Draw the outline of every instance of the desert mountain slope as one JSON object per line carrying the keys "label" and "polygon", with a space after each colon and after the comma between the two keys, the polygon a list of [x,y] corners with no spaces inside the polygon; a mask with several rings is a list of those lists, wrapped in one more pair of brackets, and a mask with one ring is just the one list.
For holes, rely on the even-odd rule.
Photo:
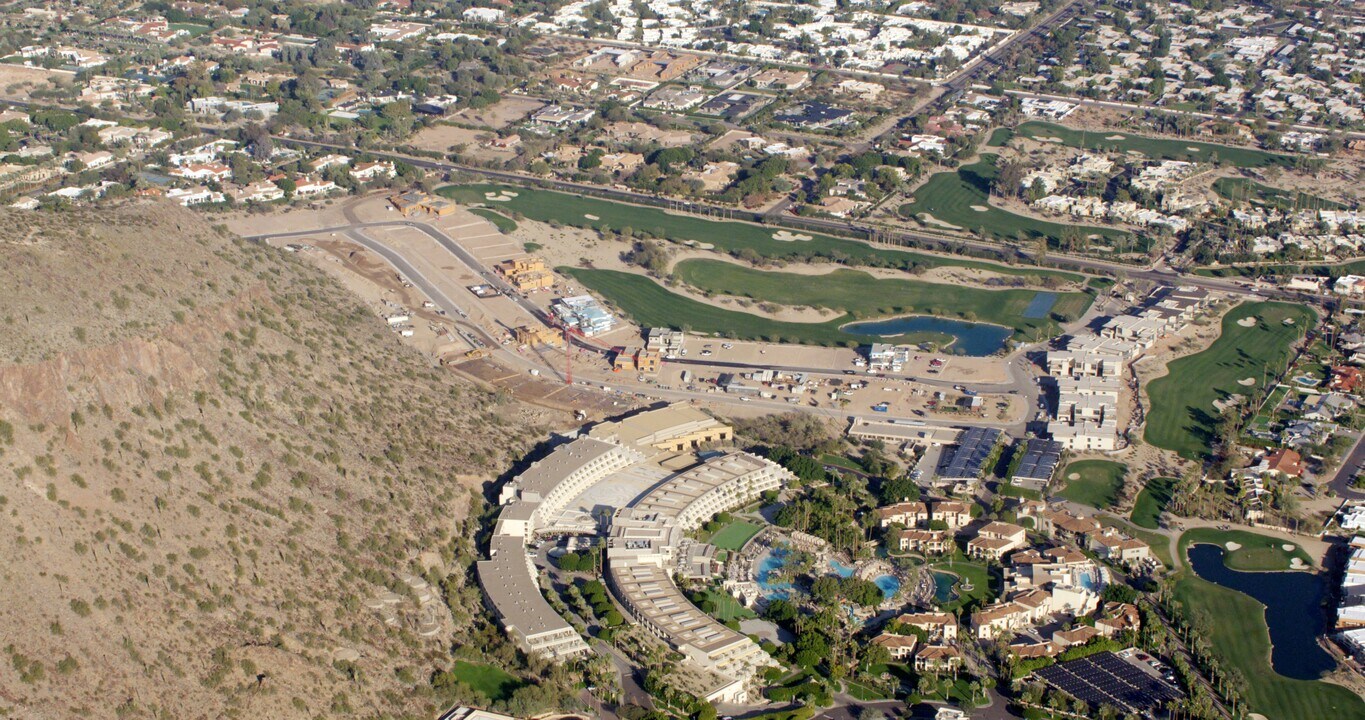
{"label": "desert mountain slope", "polygon": [[[143,203],[63,214],[1,213],[0,276],[0,646],[0,718],[151,717],[163,718],[428,717],[444,699],[432,693],[427,680],[481,625],[477,586],[469,569],[473,520],[466,518],[477,489],[544,435],[526,412],[428,365],[333,281],[286,254],[241,241],[180,208]],[[421,574],[431,581],[434,601],[422,606],[402,573]],[[387,611],[368,606],[390,591]],[[502,666],[515,661],[499,648]]]}

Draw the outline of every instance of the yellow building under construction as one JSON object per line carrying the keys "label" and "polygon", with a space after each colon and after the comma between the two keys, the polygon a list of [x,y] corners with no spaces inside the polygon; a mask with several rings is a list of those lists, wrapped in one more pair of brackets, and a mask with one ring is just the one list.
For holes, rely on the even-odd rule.
{"label": "yellow building under construction", "polygon": [[532,257],[510,259],[502,262],[495,266],[498,273],[511,285],[519,291],[524,292],[533,290],[551,288],[554,284],[554,278],[541,258],[532,256]]}
{"label": "yellow building under construction", "polygon": [[541,345],[560,348],[563,344],[562,335],[557,329],[544,326],[535,327],[527,325],[523,325],[514,329],[514,338],[518,345],[536,346]]}
{"label": "yellow building under construction", "polygon": [[424,214],[442,217],[452,214],[457,206],[452,201],[417,190],[412,190],[388,197],[389,204],[406,217]]}

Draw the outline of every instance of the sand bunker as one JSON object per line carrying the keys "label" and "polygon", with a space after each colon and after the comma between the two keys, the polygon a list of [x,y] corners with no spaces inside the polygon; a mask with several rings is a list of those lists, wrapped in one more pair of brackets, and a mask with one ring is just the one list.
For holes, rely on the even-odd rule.
{"label": "sand bunker", "polygon": [[1068,479],[1071,480],[1076,480],[1080,479],[1080,474],[1078,473],[1073,472],[1068,475]]}
{"label": "sand bunker", "polygon": [[517,193],[505,190],[497,193],[489,192],[484,194],[485,199],[490,202],[508,202],[513,198],[518,197]]}
{"label": "sand bunker", "polygon": [[1229,551],[1236,551],[1241,549],[1242,545],[1234,541],[1230,541],[1225,544],[1226,549]]}
{"label": "sand bunker", "polygon": [[772,237],[775,240],[783,242],[804,241],[808,241],[812,240],[812,236],[805,234],[793,233],[786,230],[782,230],[774,233]]}
{"label": "sand bunker", "polygon": [[701,242],[691,239],[682,241],[682,244],[691,247],[703,250],[712,250],[715,246],[711,243]]}
{"label": "sand bunker", "polygon": [[1303,562],[1301,558],[1296,557],[1292,558],[1291,557],[1290,566],[1291,569],[1306,569],[1308,566]]}
{"label": "sand bunker", "polygon": [[1255,315],[1237,320],[1237,324],[1242,327],[1253,327],[1258,323],[1258,319]]}
{"label": "sand bunker", "polygon": [[1186,150],[1192,152],[1200,152],[1201,150],[1202,149],[1194,146],[1188,146],[1187,145]]}
{"label": "sand bunker", "polygon": [[1224,400],[1216,399],[1212,402],[1213,407],[1220,413],[1226,409],[1231,407],[1235,407],[1245,401],[1244,395],[1236,394],[1232,394]]}
{"label": "sand bunker", "polygon": [[986,206],[980,205],[971,205],[971,209],[977,212],[984,212],[990,209]]}
{"label": "sand bunker", "polygon": [[1108,140],[1113,141],[1126,139],[1126,136],[1119,134],[1115,134],[1106,137],[1105,139]]}
{"label": "sand bunker", "polygon": [[600,217],[592,214],[584,214],[584,218],[592,221],[596,221],[600,220]]}
{"label": "sand bunker", "polygon": [[1284,325],[1294,325],[1295,323],[1295,319],[1293,318],[1286,318],[1282,321]]}
{"label": "sand bunker", "polygon": [[918,217],[925,224],[945,229],[960,230],[959,226],[939,220],[929,213],[921,213]]}
{"label": "sand bunker", "polygon": [[1246,386],[1252,386],[1256,384],[1256,378],[1249,377],[1237,381],[1239,385]]}
{"label": "sand bunker", "polygon": [[1287,552],[1291,552],[1296,549],[1296,545],[1288,543],[1284,543],[1286,544],[1282,544],[1282,549]]}
{"label": "sand bunker", "polygon": [[1034,139],[1043,142],[1056,143],[1061,144],[1065,141],[1058,137],[1048,136],[1041,136]]}

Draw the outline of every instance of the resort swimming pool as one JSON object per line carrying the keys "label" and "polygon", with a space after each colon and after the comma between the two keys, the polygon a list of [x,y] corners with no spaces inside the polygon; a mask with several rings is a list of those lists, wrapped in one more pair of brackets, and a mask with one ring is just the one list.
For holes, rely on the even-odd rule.
{"label": "resort swimming pool", "polygon": [[883,593],[884,598],[888,599],[894,596],[900,590],[901,584],[900,580],[895,575],[880,575],[874,579],[874,582]]}
{"label": "resort swimming pool", "polygon": [[1076,583],[1081,587],[1097,593],[1101,585],[1101,580],[1098,570],[1082,570],[1076,572]]}
{"label": "resort swimming pool", "polygon": [[852,576],[854,572],[854,567],[846,565],[835,559],[830,559],[828,563],[832,571],[841,578],[847,578]]}
{"label": "resort swimming pool", "polygon": [[760,562],[757,569],[756,580],[764,596],[773,599],[787,599],[793,586],[791,582],[771,582],[770,579],[773,573],[782,568],[786,562],[786,551],[781,548],[773,548]]}

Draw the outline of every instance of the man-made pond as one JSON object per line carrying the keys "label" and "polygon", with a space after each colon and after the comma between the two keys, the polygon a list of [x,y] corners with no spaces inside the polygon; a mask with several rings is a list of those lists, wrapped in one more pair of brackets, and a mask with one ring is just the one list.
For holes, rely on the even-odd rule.
{"label": "man-made pond", "polygon": [[888,599],[892,597],[900,590],[901,582],[896,576],[887,574],[876,577],[873,581],[883,593],[883,597]]}
{"label": "man-made pond", "polygon": [[1336,667],[1334,660],[1317,642],[1318,636],[1327,630],[1327,613],[1322,603],[1327,591],[1323,575],[1300,571],[1274,572],[1242,572],[1229,569],[1224,563],[1224,549],[1216,545],[1201,543],[1190,547],[1187,554],[1194,571],[1202,579],[1248,595],[1266,606],[1265,615],[1272,645],[1271,666],[1279,675],[1302,680],[1316,680]]}
{"label": "man-made pond", "polygon": [[955,588],[959,581],[958,577],[952,574],[938,571],[931,571],[935,586],[934,598],[937,603],[942,604],[949,603],[957,599],[957,594]]}
{"label": "man-made pond", "polygon": [[919,315],[913,315],[874,321],[858,322],[843,326],[842,330],[851,334],[884,337],[891,337],[914,333],[934,333],[952,336],[954,340],[950,347],[954,351],[971,356],[989,356],[1004,348],[1006,342],[1013,334],[1011,329],[1002,326]]}
{"label": "man-made pond", "polygon": [[1038,319],[1046,317],[1049,312],[1057,300],[1057,294],[1049,292],[1038,292],[1034,296],[1027,307],[1022,314],[1023,318]]}

